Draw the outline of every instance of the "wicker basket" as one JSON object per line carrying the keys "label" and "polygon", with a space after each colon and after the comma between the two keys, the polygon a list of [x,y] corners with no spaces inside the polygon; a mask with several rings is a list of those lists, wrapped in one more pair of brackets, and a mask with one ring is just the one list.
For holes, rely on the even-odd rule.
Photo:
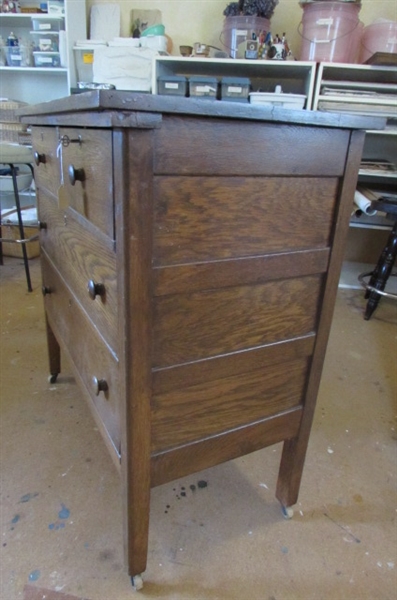
{"label": "wicker basket", "polygon": [[4,141],[8,142],[19,143],[19,134],[26,134],[27,130],[27,125],[19,123],[0,123],[0,141]]}
{"label": "wicker basket", "polygon": [[[5,240],[9,241],[2,241],[3,253],[6,256],[21,258],[23,257],[22,244],[13,242],[12,240],[19,240],[20,236],[19,227],[17,221],[17,212],[15,206],[10,209],[2,212],[1,237]],[[25,244],[28,259],[34,258],[40,255],[40,248],[38,236],[39,230],[36,220],[37,212],[34,212],[35,217],[34,219],[30,211],[34,209],[34,205],[30,205],[22,207],[22,216],[25,239],[35,238]]]}
{"label": "wicker basket", "polygon": [[[2,244],[4,256],[12,257],[23,258],[22,246],[20,243],[4,242]],[[3,238],[14,240],[20,239],[19,229],[17,225],[3,224],[1,226]],[[28,259],[30,259],[38,257],[40,253],[40,247],[38,239],[25,244]],[[39,233],[38,227],[28,226],[24,226],[25,237],[29,238]]]}
{"label": "wicker basket", "polygon": [[27,103],[17,101],[15,100],[5,99],[0,101],[0,123],[19,123],[19,120],[16,115],[16,110],[22,107],[27,105]]}

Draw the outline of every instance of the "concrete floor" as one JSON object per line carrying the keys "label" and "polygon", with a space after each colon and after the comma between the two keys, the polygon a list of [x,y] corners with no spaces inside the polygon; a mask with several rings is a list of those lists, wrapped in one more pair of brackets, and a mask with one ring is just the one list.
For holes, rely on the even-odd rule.
{"label": "concrete floor", "polygon": [[[396,470],[397,304],[383,299],[370,322],[362,319],[363,292],[340,289],[299,500],[292,521],[284,520],[274,495],[281,445],[276,445],[243,458],[154,489],[152,495],[149,561],[141,597],[165,600],[366,600],[395,600],[397,596]],[[121,506],[118,475],[66,363],[57,385],[49,384],[38,258],[31,261],[34,292],[27,294],[21,260],[8,258],[0,268],[1,318],[1,600],[123,600],[137,597],[123,566]],[[198,481],[208,484],[199,488]]]}

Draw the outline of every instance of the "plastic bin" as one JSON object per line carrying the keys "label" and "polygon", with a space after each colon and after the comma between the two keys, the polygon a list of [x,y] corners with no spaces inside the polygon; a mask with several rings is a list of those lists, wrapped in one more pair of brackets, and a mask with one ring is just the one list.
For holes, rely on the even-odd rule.
{"label": "plastic bin", "polygon": [[94,48],[87,45],[88,46],[75,47],[73,48],[75,55],[76,66],[77,72],[77,78],[79,82],[93,82],[93,70],[94,52]]}
{"label": "plastic bin", "polygon": [[397,22],[383,19],[380,19],[364,28],[361,40],[361,51],[360,62],[365,63],[374,54],[378,52],[385,53],[397,53]]}
{"label": "plastic bin", "polygon": [[94,83],[93,72],[94,58],[95,54],[94,53],[95,49],[106,47],[106,43],[102,41],[83,40],[85,41],[77,41],[73,49],[74,50],[77,73],[77,78],[78,82],[90,83]]}
{"label": "plastic bin", "polygon": [[32,27],[34,31],[61,31],[61,24],[63,23],[63,19],[58,17],[52,17],[46,16],[41,18],[37,17],[32,17]]}
{"label": "plastic bin", "polygon": [[218,81],[216,77],[197,76],[193,76],[189,78],[189,96],[194,97],[208,99],[216,99],[217,97]]}
{"label": "plastic bin", "polygon": [[48,13],[49,15],[60,16],[65,14],[65,8],[64,1],[62,0],[48,0],[47,7]]}
{"label": "plastic bin", "polygon": [[221,81],[221,99],[227,101],[249,102],[250,83],[250,79],[241,77],[223,77]]}
{"label": "plastic bin", "polygon": [[34,46],[33,51],[51,52],[59,52],[59,32],[38,32],[32,31],[31,36],[33,40]]}
{"label": "plastic bin", "polygon": [[27,67],[31,65],[31,53],[29,47],[22,45],[16,46],[5,47],[5,52],[7,65],[11,67]]}
{"label": "plastic bin", "polygon": [[60,67],[60,52],[33,52],[35,67],[48,68]]}
{"label": "plastic bin", "polygon": [[360,28],[359,13],[361,5],[357,3],[341,1],[332,2],[328,0],[300,4],[303,8],[302,27],[299,31],[302,38],[302,44],[300,57],[301,61],[335,62],[346,63],[353,62],[357,54],[357,49],[359,42],[356,30]]}
{"label": "plastic bin", "polygon": [[305,95],[285,93],[270,93],[254,92],[249,94],[249,99],[251,104],[255,104],[270,108],[275,106],[288,109],[293,109],[298,110],[303,109],[306,99]]}
{"label": "plastic bin", "polygon": [[187,96],[187,78],[184,76],[177,76],[165,75],[158,77],[158,94],[164,95],[181,96]]}

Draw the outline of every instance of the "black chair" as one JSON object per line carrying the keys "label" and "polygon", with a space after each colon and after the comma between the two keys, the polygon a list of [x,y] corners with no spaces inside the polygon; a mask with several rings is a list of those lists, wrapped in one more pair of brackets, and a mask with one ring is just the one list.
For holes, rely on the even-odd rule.
{"label": "black chair", "polygon": [[365,310],[364,319],[369,320],[376,308],[382,296],[397,299],[397,294],[385,291],[386,284],[390,276],[396,274],[392,272],[397,254],[397,199],[385,196],[371,202],[371,208],[385,213],[387,218],[395,222],[394,223],[386,244],[373,271],[359,275],[359,280],[361,284],[366,290],[365,297],[368,301]]}

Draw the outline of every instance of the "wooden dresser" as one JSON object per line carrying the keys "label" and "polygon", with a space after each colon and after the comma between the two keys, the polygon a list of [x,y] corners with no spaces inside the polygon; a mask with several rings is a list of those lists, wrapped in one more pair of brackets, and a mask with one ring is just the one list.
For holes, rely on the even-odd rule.
{"label": "wooden dresser", "polygon": [[24,109],[22,120],[32,126],[40,225],[42,276],[52,382],[60,371],[60,349],[68,355],[97,422],[121,472],[128,570],[137,588],[147,560],[150,488],[284,440],[276,494],[285,512],[296,503],[331,321],[364,137],[364,129],[382,128],[384,120],[305,111],[268,110],[232,103],[134,94],[127,92],[95,91]]}

